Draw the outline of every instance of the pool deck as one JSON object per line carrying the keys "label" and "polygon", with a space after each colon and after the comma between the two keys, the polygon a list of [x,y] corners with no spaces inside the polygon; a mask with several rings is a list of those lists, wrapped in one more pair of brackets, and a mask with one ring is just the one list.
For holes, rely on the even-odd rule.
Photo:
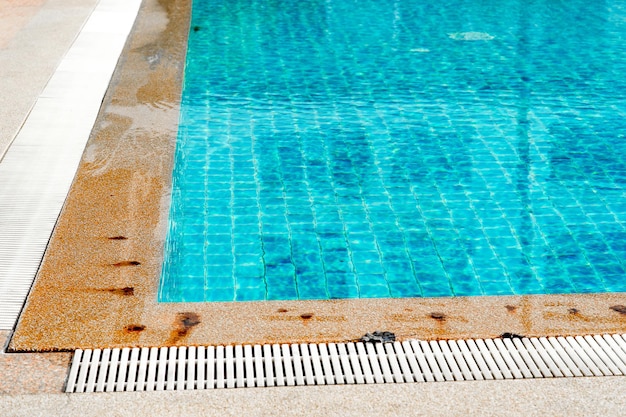
{"label": "pool deck", "polygon": [[[103,347],[354,340],[370,330],[394,331],[401,339],[492,337],[508,332],[529,336],[626,332],[626,317],[610,307],[626,304],[624,294],[565,296],[491,297],[444,299],[355,300],[295,302],[187,304],[157,304],[156,293],[166,221],[170,171],[175,134],[185,31],[189,1],[146,1],[108,94],[36,282],[16,331],[0,330],[0,415],[134,415],[139,414],[196,415],[310,415],[331,414],[352,415],[455,415],[473,413],[484,415],[594,415],[615,413],[626,408],[626,378],[616,377],[538,380],[387,385],[246,389],[176,393],[61,394],[71,354],[62,352],[81,347]],[[0,38],[0,157],[10,145],[41,91],[98,1],[94,0],[34,0],[11,2],[0,0],[0,22],[5,29]],[[15,71],[8,62],[28,62]],[[187,328],[191,314],[197,324]]]}

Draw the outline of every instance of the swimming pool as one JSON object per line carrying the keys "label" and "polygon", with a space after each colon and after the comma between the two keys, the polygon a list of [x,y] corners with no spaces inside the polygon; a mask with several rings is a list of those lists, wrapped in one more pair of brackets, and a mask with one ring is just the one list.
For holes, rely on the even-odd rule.
{"label": "swimming pool", "polygon": [[240,1],[194,2],[189,40],[174,172],[170,224],[159,297],[160,301],[232,301],[389,297],[423,297],[625,291],[626,217],[624,150],[626,62],[626,9],[618,3],[491,1],[398,2],[378,1]]}

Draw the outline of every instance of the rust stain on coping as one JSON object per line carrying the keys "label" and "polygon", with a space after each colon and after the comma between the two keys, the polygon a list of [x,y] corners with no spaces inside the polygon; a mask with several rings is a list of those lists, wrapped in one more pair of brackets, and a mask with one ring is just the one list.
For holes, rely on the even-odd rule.
{"label": "rust stain on coping", "polygon": [[198,314],[190,312],[177,313],[176,319],[174,323],[174,328],[171,332],[170,337],[167,344],[170,345],[176,344],[187,337],[194,327],[198,326],[201,322]]}

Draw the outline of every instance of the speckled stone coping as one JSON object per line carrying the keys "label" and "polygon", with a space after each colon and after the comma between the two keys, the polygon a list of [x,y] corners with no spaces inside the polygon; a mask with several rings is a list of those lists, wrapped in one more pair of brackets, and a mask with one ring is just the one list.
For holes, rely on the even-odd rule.
{"label": "speckled stone coping", "polygon": [[189,15],[190,0],[146,0],[114,76],[69,195],[48,248],[33,289],[9,346],[9,351],[54,351],[81,348],[300,342],[349,341],[375,330],[394,332],[401,339],[473,338],[494,337],[506,332],[529,336],[567,335],[626,332],[626,293],[607,294],[419,299],[387,299],[230,303],[157,303],[157,295],[169,207],[171,179]]}

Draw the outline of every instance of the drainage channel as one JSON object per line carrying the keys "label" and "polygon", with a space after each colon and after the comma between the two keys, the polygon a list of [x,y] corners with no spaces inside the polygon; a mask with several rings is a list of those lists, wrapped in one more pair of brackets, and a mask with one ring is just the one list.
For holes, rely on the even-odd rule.
{"label": "drainage channel", "polygon": [[89,392],[183,390],[253,387],[459,381],[626,375],[626,334],[528,338],[522,337],[503,338],[429,341],[413,340],[389,343],[348,343],[167,347],[79,350],[74,353],[65,392]]}

